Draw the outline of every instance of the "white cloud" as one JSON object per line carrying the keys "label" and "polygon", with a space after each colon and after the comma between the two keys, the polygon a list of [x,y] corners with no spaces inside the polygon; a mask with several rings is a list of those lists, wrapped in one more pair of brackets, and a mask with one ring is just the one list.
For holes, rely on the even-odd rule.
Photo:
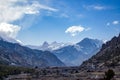
{"label": "white cloud", "polygon": [[[30,4],[28,0],[20,0],[22,1],[18,0],[1,0],[0,3],[0,22],[10,22],[20,19],[26,14],[35,14],[39,13],[40,10],[47,10],[52,11],[56,11],[58,10],[44,5],[42,5],[36,1],[34,1]],[[18,4],[20,3],[23,5]]]}
{"label": "white cloud", "polygon": [[118,25],[120,22],[116,20],[115,20],[111,22],[109,22],[105,25],[110,26],[111,24],[114,25]]}
{"label": "white cloud", "polygon": [[93,9],[94,10],[103,10],[107,8],[105,6],[95,5],[87,5],[89,6],[85,5],[83,7],[89,10]]}
{"label": "white cloud", "polygon": [[16,25],[5,23],[0,23],[0,37],[4,39],[6,41],[14,43],[18,43],[22,44],[22,42],[20,40],[16,39],[16,37],[21,28],[21,27]]}
{"label": "white cloud", "polygon": [[116,25],[119,24],[119,21],[115,20],[117,21],[113,21],[112,24]]}
{"label": "white cloud", "polygon": [[20,27],[16,25],[5,23],[0,23],[0,36],[4,37],[8,37],[15,38],[18,32],[20,31],[21,27]]}
{"label": "white cloud", "polygon": [[72,35],[70,36],[75,36],[79,33],[85,30],[85,28],[81,26],[72,26],[68,28],[65,32],[66,33],[70,33]]}
{"label": "white cloud", "polygon": [[15,25],[10,23],[14,23],[12,22],[22,19],[26,14],[29,15],[34,15],[38,13],[40,13],[41,10],[54,11],[54,12],[58,10],[51,7],[44,5],[40,4],[37,0],[29,1],[31,0],[0,0],[0,36],[8,40],[12,40],[12,41],[16,40],[18,42],[19,42],[21,41],[16,39],[16,37],[18,32],[20,31],[21,27],[22,26]]}
{"label": "white cloud", "polygon": [[92,7],[96,10],[104,10],[106,8],[102,6],[94,6]]}

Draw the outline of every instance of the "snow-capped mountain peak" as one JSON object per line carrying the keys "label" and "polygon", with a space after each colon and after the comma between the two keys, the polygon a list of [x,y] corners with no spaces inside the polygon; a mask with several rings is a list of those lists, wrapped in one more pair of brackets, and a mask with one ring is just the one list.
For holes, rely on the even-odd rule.
{"label": "snow-capped mountain peak", "polygon": [[45,41],[42,45],[38,46],[34,46],[30,45],[27,47],[34,49],[38,49],[44,51],[53,51],[61,48],[72,44],[70,43],[61,43],[63,42],[59,43],[55,41],[51,43],[49,43]]}
{"label": "snow-capped mountain peak", "polygon": [[83,61],[89,58],[93,55],[100,50],[103,43],[99,40],[95,39],[85,38],[84,39],[77,43],[72,45],[61,48],[54,51],[53,52],[59,59],[67,65],[70,66],[76,66],[80,65]]}
{"label": "snow-capped mountain peak", "polygon": [[48,42],[45,41],[42,46],[44,47],[48,47],[49,46]]}

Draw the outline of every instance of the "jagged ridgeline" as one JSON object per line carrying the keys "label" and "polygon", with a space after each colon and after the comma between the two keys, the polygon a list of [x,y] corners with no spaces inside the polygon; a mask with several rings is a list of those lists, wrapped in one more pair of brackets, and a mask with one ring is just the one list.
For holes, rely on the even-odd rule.
{"label": "jagged ridgeline", "polygon": [[119,67],[120,65],[120,33],[118,37],[114,36],[116,37],[114,37],[109,41],[104,44],[103,44],[101,49],[97,54],[93,56],[88,60],[83,62],[83,64],[79,67],[86,69],[90,68],[94,66],[94,67],[98,68],[102,69],[100,68],[111,67]]}

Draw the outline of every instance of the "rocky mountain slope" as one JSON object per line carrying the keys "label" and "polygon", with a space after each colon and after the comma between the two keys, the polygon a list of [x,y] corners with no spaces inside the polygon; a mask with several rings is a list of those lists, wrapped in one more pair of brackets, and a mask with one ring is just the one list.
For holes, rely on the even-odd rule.
{"label": "rocky mountain slope", "polygon": [[20,44],[16,43],[12,43],[8,42],[1,38],[0,41],[0,64],[14,65],[19,66],[25,66],[29,67],[32,66],[30,67],[37,66],[41,67],[54,66],[64,66],[64,63],[63,63],[53,54],[47,51],[34,50],[27,47],[21,46]]}
{"label": "rocky mountain slope", "polygon": [[84,39],[78,43],[77,43],[74,45],[70,45],[59,49],[52,52],[58,57],[58,58],[68,66],[76,66],[80,65],[83,61],[89,58],[100,50],[102,43],[102,41],[96,39],[92,39],[86,38]]}
{"label": "rocky mountain slope", "polygon": [[120,66],[120,34],[117,38],[116,36],[111,39],[110,41],[106,42],[106,44],[103,44],[101,50],[95,55],[91,57],[91,58],[84,62],[83,63],[81,66],[81,68],[86,68],[86,69],[94,67],[94,68],[98,68],[113,67]]}

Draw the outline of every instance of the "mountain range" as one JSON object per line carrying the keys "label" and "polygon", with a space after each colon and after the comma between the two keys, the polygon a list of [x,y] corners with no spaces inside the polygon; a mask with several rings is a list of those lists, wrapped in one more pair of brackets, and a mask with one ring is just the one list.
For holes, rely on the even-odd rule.
{"label": "mountain range", "polygon": [[21,46],[20,44],[16,43],[12,43],[8,42],[1,38],[0,39],[0,64],[12,65],[21,66],[33,67],[34,66],[44,67],[51,66],[60,66],[58,67],[63,66],[65,66],[64,63],[61,62],[55,55],[50,52],[46,51],[36,50],[28,48],[29,47]]}
{"label": "mountain range", "polygon": [[69,45],[72,45],[72,43],[61,43],[63,42],[59,43],[55,41],[50,44],[49,43],[45,41],[42,45],[38,46],[28,45],[26,46],[32,49],[36,49],[44,51],[48,51],[52,52],[53,51],[61,48]]}
{"label": "mountain range", "polygon": [[53,51],[54,54],[63,62],[68,66],[78,66],[85,60],[89,58],[93,55],[97,53],[100,49],[103,43],[101,40],[86,38],[84,39],[78,43],[77,43],[73,45],[69,45],[59,49]]}
{"label": "mountain range", "polygon": [[95,54],[100,50],[103,43],[102,41],[95,39],[86,38],[79,42],[75,44],[61,43],[54,42],[50,44],[49,44],[46,42],[44,42],[42,46],[30,46],[33,48],[29,48],[18,43],[15,43],[9,42],[5,40],[1,37],[0,40],[0,64],[14,65],[19,66],[31,66],[29,67],[37,66],[41,67],[56,66],[78,66],[84,61],[91,57],[91,56]]}
{"label": "mountain range", "polygon": [[85,38],[83,40],[75,44],[67,43],[62,43],[52,42],[50,45],[49,43],[45,41],[41,46],[33,46],[29,45],[28,47],[34,49],[38,49],[44,51],[49,51],[55,54],[62,62],[66,64],[66,66],[78,66],[84,61],[89,58],[93,55],[99,51],[103,43],[103,41],[95,39]]}
{"label": "mountain range", "polygon": [[114,67],[114,68],[118,66],[120,67],[120,33],[118,37],[114,36],[116,37],[114,37],[109,41],[102,45],[102,47],[99,52],[95,55],[93,56],[89,59],[83,62],[81,66],[79,66],[85,70],[90,69],[88,68],[93,68],[93,67],[98,69],[102,69],[107,68]]}

